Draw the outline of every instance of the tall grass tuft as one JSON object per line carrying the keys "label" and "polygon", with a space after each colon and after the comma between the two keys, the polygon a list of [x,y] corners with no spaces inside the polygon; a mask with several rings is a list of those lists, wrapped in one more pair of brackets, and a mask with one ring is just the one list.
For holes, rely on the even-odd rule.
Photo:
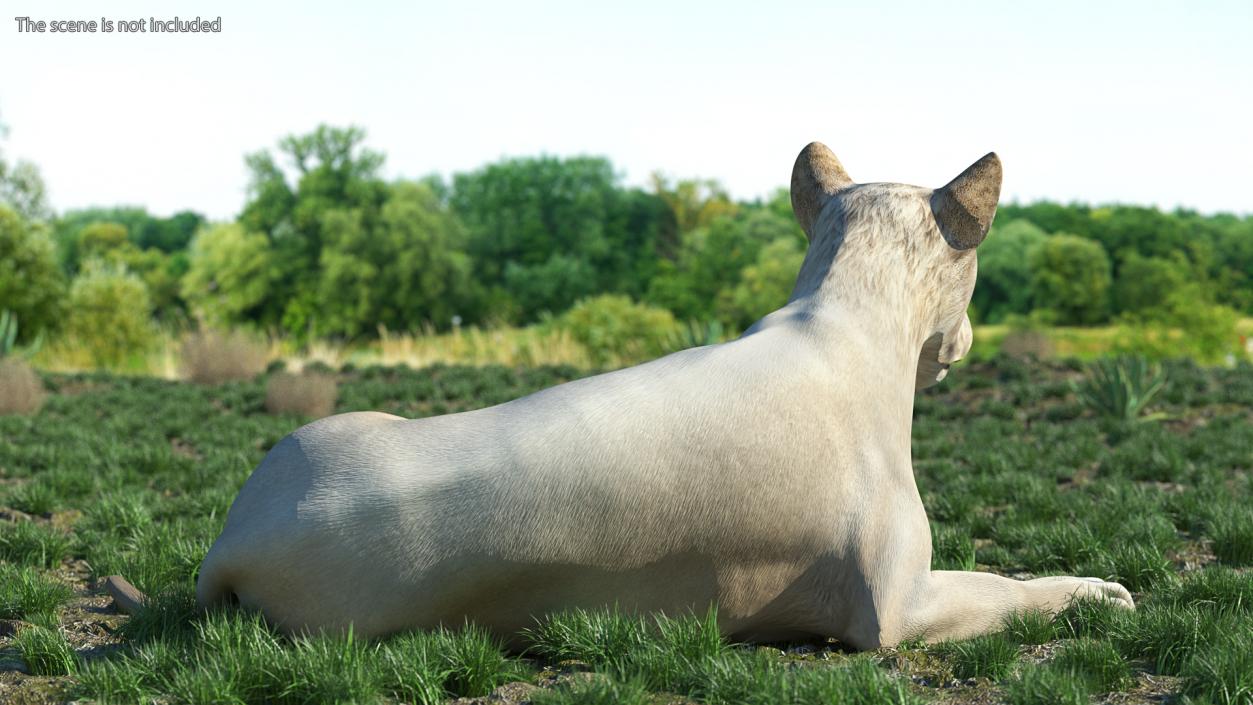
{"label": "tall grass tuft", "polygon": [[1253,510],[1246,506],[1233,506],[1215,516],[1210,523],[1208,532],[1212,540],[1212,549],[1216,557],[1225,564],[1233,566],[1246,566],[1253,565]]}
{"label": "tall grass tuft", "polygon": [[949,660],[955,676],[959,678],[970,678],[983,677],[998,680],[1008,675],[1019,658],[1016,644],[1003,633],[974,637],[968,640],[942,643],[936,649]]}
{"label": "tall grass tuft", "polygon": [[73,595],[71,588],[60,581],[46,577],[30,567],[22,567],[5,564],[0,564],[0,619],[28,619],[34,615],[52,615]]}
{"label": "tall grass tuft", "polygon": [[20,629],[12,642],[32,674],[48,676],[66,675],[74,672],[77,664],[77,655],[62,633],[58,629],[29,625]]}

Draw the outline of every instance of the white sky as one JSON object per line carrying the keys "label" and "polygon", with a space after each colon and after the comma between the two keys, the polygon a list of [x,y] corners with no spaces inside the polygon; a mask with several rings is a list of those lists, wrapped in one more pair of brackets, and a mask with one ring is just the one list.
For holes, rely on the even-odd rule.
{"label": "white sky", "polygon": [[[505,156],[590,153],[608,155],[630,184],[643,184],[651,171],[720,179],[736,197],[753,198],[786,184],[796,152],[811,139],[829,144],[856,180],[940,185],[987,151],[996,150],[1004,162],[1006,200],[1047,198],[1253,212],[1253,2],[836,2],[591,2],[304,2],[288,4],[218,0],[149,2],[0,0],[0,120],[11,128],[3,151],[39,164],[57,211],[92,205],[139,204],[162,216],[187,207],[217,218],[231,218],[242,208],[246,178],[242,156],[322,122],[365,127],[370,147],[385,152],[388,177],[468,170]],[[222,16],[222,34],[23,34],[13,19],[167,19]]]}

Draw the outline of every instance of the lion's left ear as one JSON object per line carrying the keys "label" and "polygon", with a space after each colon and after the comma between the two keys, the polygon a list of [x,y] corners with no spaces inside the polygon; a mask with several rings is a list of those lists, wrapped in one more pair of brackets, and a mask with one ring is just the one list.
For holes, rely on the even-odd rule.
{"label": "lion's left ear", "polygon": [[945,239],[952,248],[959,250],[967,250],[978,246],[986,236],[993,220],[999,198],[1002,180],[1001,162],[995,153],[989,153],[969,167],[947,185],[933,192],[930,202],[935,219]]}
{"label": "lion's left ear", "polygon": [[809,240],[813,239],[812,229],[815,221],[829,199],[841,190],[854,184],[852,180],[831,150],[822,143],[812,142],[803,149],[796,159],[791,179],[790,194],[794,215]]}

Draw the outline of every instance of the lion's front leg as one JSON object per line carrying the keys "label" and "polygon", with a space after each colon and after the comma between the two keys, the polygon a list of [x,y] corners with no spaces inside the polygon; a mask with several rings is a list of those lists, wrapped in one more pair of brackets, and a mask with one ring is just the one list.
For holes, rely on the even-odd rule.
{"label": "lion's front leg", "polygon": [[1058,576],[1021,581],[988,573],[953,571],[931,571],[926,579],[922,581],[916,598],[902,616],[899,631],[903,638],[921,638],[929,642],[968,638],[1001,630],[1006,618],[1015,613],[1026,611],[1038,611],[1051,615],[1057,614],[1074,599],[1083,598],[1105,600],[1129,609],[1134,609],[1134,603],[1130,594],[1122,585],[1093,578]]}

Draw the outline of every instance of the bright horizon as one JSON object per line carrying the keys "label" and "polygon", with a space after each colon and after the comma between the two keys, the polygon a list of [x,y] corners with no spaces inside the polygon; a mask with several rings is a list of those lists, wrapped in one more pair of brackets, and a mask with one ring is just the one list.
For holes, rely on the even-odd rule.
{"label": "bright horizon", "polygon": [[[50,203],[58,212],[90,206],[139,205],[160,216],[189,208],[220,220],[234,217],[244,205],[247,177],[243,156],[322,123],[365,128],[367,146],[386,155],[383,173],[389,179],[468,171],[504,157],[589,154],[607,156],[630,185],[644,185],[653,170],[675,178],[716,178],[738,199],[761,198],[786,185],[794,156],[809,140],[823,141],[834,150],[855,180],[941,185],[989,150],[1005,162],[1004,201],[1109,202],[1253,213],[1253,138],[1253,49],[1244,36],[1253,22],[1253,4],[1215,1],[1199,7],[1160,3],[944,4],[795,3],[767,9],[763,3],[704,3],[675,8],[651,1],[606,10],[583,3],[432,5],[378,3],[355,12],[332,3],[303,3],[285,11],[229,0],[211,3],[119,2],[5,3],[0,58],[0,121],[9,127],[4,156],[35,162],[47,183]],[[14,19],[188,18],[223,19],[221,34],[21,34]]]}

